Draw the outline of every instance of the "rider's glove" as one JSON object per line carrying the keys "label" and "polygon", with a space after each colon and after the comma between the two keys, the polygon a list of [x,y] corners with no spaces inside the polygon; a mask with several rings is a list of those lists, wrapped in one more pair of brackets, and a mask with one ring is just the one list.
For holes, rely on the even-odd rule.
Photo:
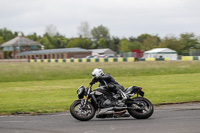
{"label": "rider's glove", "polygon": [[102,76],[100,76],[96,79],[99,80],[103,79],[102,78]]}

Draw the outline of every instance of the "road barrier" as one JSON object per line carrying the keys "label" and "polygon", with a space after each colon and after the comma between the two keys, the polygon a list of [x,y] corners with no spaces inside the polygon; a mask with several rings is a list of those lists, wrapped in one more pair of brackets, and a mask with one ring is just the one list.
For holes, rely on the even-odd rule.
{"label": "road barrier", "polygon": [[168,61],[170,59],[166,58],[145,58],[141,59],[138,59],[138,61]]}
{"label": "road barrier", "polygon": [[186,61],[199,60],[200,60],[200,56],[183,56],[182,55],[181,60]]}
{"label": "road barrier", "polygon": [[30,59],[29,62],[34,63],[32,62],[45,63],[63,63],[68,62],[66,63],[79,62],[127,62],[142,61],[167,61],[170,59],[166,58],[153,58],[139,59],[132,57],[128,57],[124,58],[121,57],[117,58],[92,58],[88,59],[84,58],[66,59]]}

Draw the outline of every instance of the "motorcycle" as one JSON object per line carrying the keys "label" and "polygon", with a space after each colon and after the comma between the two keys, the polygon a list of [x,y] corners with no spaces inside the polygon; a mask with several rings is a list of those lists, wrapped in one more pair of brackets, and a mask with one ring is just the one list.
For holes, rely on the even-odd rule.
{"label": "motorcycle", "polygon": [[[78,100],[76,100],[71,104],[70,108],[70,112],[73,117],[78,120],[83,121],[87,121],[92,119],[95,115],[96,113],[96,118],[112,118],[129,117],[131,116],[137,119],[146,119],[150,117],[153,114],[154,110],[153,104],[147,99],[142,96],[144,96],[144,92],[143,92],[141,87],[133,86],[131,86],[123,91],[121,89],[121,96],[118,94],[113,93],[109,91],[108,86],[101,86],[97,88],[92,91],[92,85],[90,85],[85,89],[86,88],[82,85],[78,88],[77,92]],[[137,95],[136,98],[132,96]],[[85,95],[85,100],[84,98]]]}

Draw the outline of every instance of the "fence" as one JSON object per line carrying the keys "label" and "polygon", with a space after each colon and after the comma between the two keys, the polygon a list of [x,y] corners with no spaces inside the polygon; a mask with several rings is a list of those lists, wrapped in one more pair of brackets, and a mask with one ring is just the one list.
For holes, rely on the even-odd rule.
{"label": "fence", "polygon": [[121,58],[96,58],[98,59],[93,58],[89,59],[81,58],[77,59],[79,58],[75,59],[32,59],[28,61],[32,63],[34,62],[49,63],[62,63],[63,61],[63,63],[67,62],[65,63],[80,62],[127,62],[142,61],[166,61],[170,59],[166,58],[152,58],[140,59],[132,57],[123,57],[125,58],[119,57]]}
{"label": "fence", "polygon": [[200,50],[198,49],[190,49],[189,51],[189,55],[192,56],[199,56],[200,54]]}

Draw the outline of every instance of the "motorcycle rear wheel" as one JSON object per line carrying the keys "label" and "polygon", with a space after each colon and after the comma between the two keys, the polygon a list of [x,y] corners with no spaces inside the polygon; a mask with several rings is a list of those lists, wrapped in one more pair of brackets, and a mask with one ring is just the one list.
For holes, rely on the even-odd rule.
{"label": "motorcycle rear wheel", "polygon": [[153,104],[147,99],[142,97],[136,97],[132,99],[141,103],[141,106],[144,106],[145,109],[144,110],[138,109],[134,109],[135,104],[134,106],[134,104],[129,104],[128,107],[132,107],[133,108],[129,108],[128,111],[131,116],[137,119],[146,119],[148,118],[153,114],[154,110]]}
{"label": "motorcycle rear wheel", "polygon": [[78,120],[83,121],[87,121],[93,118],[95,114],[96,110],[95,112],[95,109],[91,103],[89,102],[86,103],[86,107],[84,108],[82,107],[81,100],[78,100],[74,101],[70,107],[70,112],[73,117]]}

